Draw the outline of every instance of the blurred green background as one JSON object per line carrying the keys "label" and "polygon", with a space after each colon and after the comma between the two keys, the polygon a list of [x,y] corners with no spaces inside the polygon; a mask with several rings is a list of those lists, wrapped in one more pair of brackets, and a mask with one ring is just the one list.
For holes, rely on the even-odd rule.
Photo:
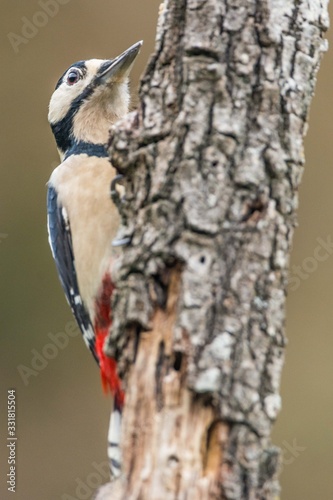
{"label": "blurred green background", "polygon": [[[1,202],[0,225],[1,287],[1,355],[0,374],[1,386],[0,499],[12,498],[6,487],[7,457],[5,425],[7,388],[15,388],[17,397],[18,459],[16,499],[21,500],[68,500],[90,498],[93,490],[106,480],[106,437],[109,414],[109,400],[103,397],[97,369],[79,334],[69,337],[72,317],[61,290],[48,246],[45,222],[45,185],[58,160],[55,144],[47,122],[48,101],[58,78],[71,63],[80,59],[113,57],[138,40],[144,39],[144,45],[131,76],[134,89],[153,48],[159,0],[58,0],[25,2],[18,0],[2,0],[0,49],[2,65],[1,80]],[[283,448],[282,500],[333,499],[333,334],[333,253],[320,261],[313,257],[320,238],[325,241],[333,235],[333,141],[332,90],[333,66],[331,54],[326,54],[322,63],[310,118],[310,128],[306,140],[306,166],[300,193],[299,227],[295,234],[292,266],[300,266],[302,278],[296,279],[288,300],[287,331],[289,342],[282,384],[283,409],[273,432],[274,443]],[[9,33],[21,36],[23,24],[27,24],[23,17],[40,25],[36,31],[25,32],[25,43]],[[50,358],[45,366],[32,367],[35,352],[44,353]],[[56,347],[51,335],[60,333],[66,348]],[[18,366],[33,370],[20,375]]]}

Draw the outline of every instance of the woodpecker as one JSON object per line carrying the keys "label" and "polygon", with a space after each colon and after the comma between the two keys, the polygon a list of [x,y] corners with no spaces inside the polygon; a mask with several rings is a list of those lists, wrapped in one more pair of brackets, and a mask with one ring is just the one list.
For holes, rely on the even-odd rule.
{"label": "woodpecker", "polygon": [[56,142],[61,162],[52,173],[48,182],[47,203],[49,241],[58,273],[65,295],[80,328],[85,342],[100,367],[102,385],[105,392],[110,391],[114,398],[114,405],[110,423],[108,450],[112,475],[119,475],[120,469],[119,439],[121,412],[124,400],[124,394],[117,373],[115,360],[107,357],[103,350],[104,342],[111,325],[111,314],[110,301],[114,287],[112,280],[112,267],[116,257],[112,246],[119,224],[118,212],[110,197],[110,186],[116,172],[109,161],[106,147],[110,126],[128,112],[129,99],[128,76],[143,42],[138,42],[114,59],[106,60],[95,59],[76,62],[60,77],[50,101],[48,117]]}

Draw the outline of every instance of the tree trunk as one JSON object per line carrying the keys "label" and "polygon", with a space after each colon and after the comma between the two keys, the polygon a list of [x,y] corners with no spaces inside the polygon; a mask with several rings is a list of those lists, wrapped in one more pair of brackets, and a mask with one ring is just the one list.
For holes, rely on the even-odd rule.
{"label": "tree trunk", "polygon": [[110,151],[112,163],[124,177],[125,198],[117,200],[123,223],[118,236],[131,238],[131,243],[123,250],[115,276],[116,286],[113,302],[114,321],[108,344],[108,354],[117,357],[126,392],[122,429],[123,474],[120,479],[102,488],[97,498],[135,500],[275,499],[279,494],[278,474],[279,452],[270,442],[271,429],[281,406],[279,386],[286,341],[284,330],[286,290],[290,247],[296,219],[297,193],[303,168],[303,138],[321,54],[327,47],[322,33],[328,28],[327,1],[287,0],[283,2],[268,0],[167,0],[161,7],[155,50],[142,81],[139,108],[116,126],[111,134]]}

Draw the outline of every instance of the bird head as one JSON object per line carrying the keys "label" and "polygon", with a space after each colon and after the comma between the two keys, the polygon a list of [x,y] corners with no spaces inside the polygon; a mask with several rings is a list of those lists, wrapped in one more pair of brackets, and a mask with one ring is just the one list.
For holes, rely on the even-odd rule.
{"label": "bird head", "polygon": [[48,119],[55,137],[61,158],[77,143],[81,142],[104,145],[107,143],[110,126],[118,119],[128,113],[129,99],[128,77],[134,61],[140,50],[143,41],[139,41],[114,59],[106,60],[94,59],[77,62],[70,66],[59,80],[50,101]]}

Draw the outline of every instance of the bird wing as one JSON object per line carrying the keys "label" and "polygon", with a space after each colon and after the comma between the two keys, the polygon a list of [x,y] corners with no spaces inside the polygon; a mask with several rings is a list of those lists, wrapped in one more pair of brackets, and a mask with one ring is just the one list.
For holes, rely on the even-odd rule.
{"label": "bird wing", "polygon": [[94,331],[88,311],[83,302],[79,290],[73,252],[71,231],[67,211],[59,202],[57,193],[54,187],[49,184],[47,195],[48,228],[49,242],[56,265],[59,277],[68,302],[70,306],[83,335],[84,340],[97,362],[99,363],[98,357],[96,352]]}

